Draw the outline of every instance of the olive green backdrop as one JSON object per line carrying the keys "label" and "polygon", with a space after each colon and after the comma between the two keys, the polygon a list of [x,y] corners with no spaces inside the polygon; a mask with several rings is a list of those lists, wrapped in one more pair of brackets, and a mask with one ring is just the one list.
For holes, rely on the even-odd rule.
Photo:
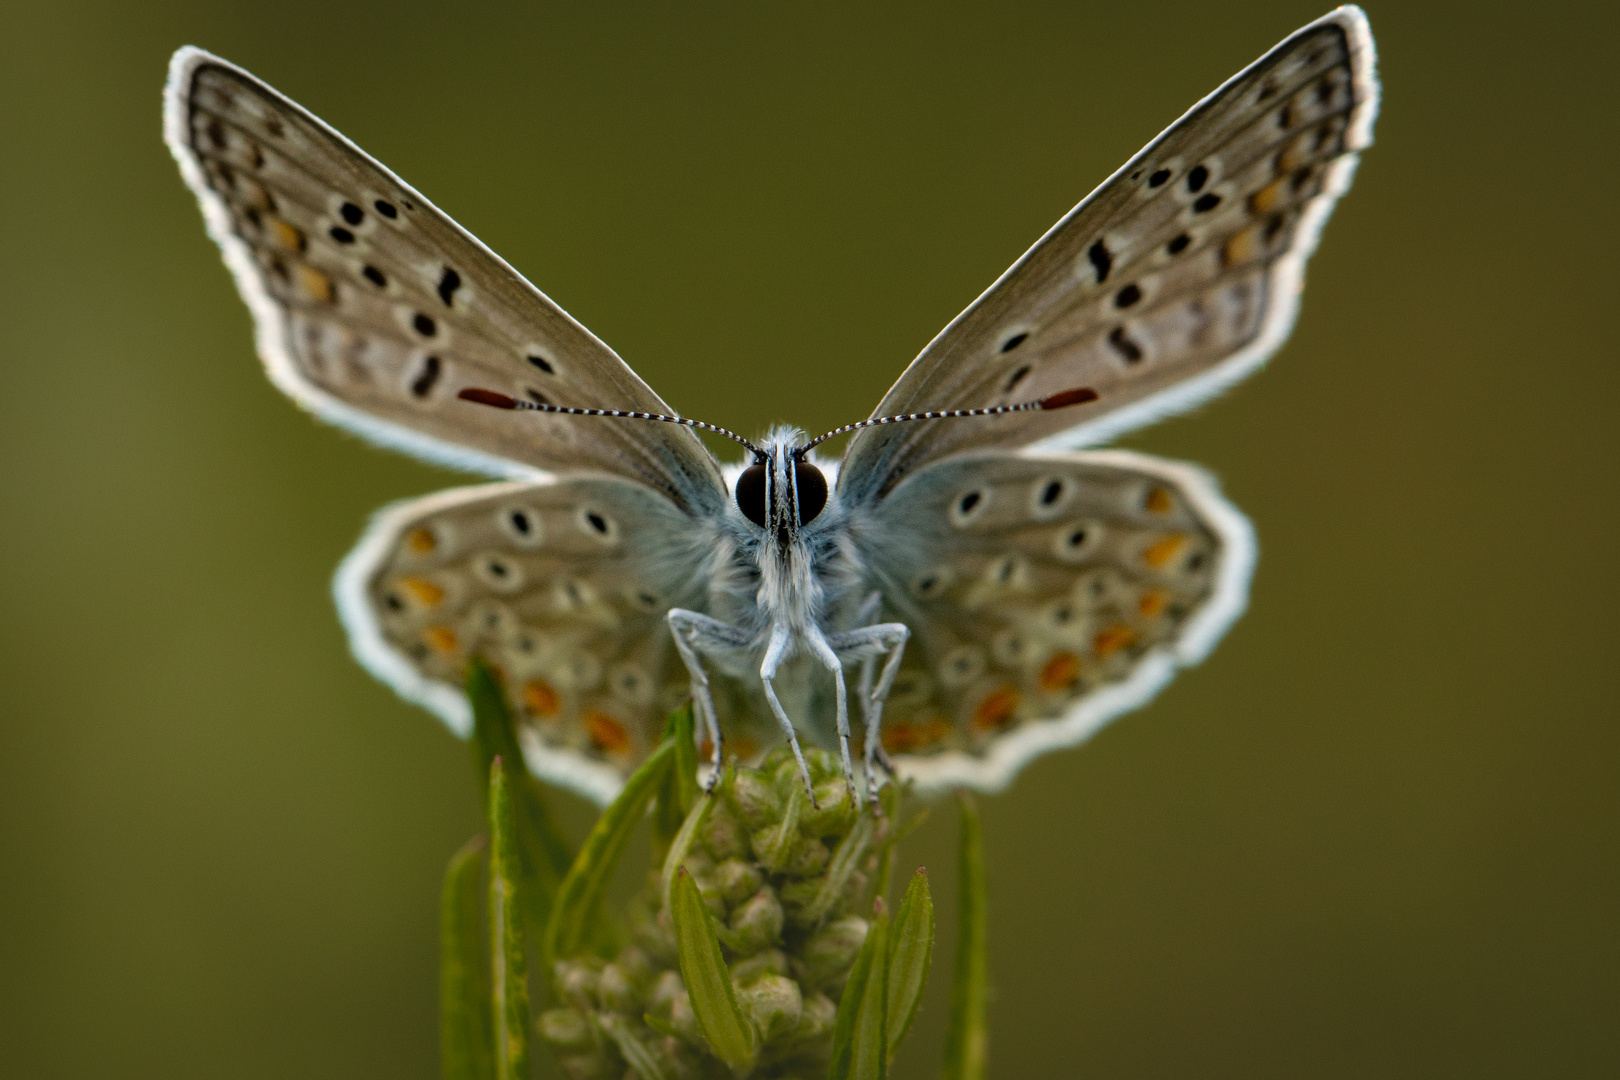
{"label": "olive green backdrop", "polygon": [[[463,481],[317,425],[269,386],[252,351],[249,319],[160,140],[159,94],[170,51],[195,42],[243,64],[339,127],[463,222],[624,355],[679,410],[753,433],[779,418],[819,430],[861,417],[916,351],[1070,206],[1187,106],[1322,8],[1318,1],[952,6],[673,6],[11,2],[0,18],[0,1076],[428,1078],[436,1075],[436,893],[445,858],[478,827],[474,784],[461,746],[350,661],[326,591],[330,573],[375,506]],[[1613,16],[1549,1],[1532,5],[1374,4],[1387,98],[1375,146],[1322,241],[1297,332],[1267,370],[1204,410],[1132,436],[1129,446],[1208,464],[1256,524],[1262,549],[1249,612],[1207,663],[1082,749],[1045,758],[984,808],[992,874],[992,1073],[1004,1077],[1609,1076],[1620,1070],[1616,626],[1615,94]],[[902,1075],[938,1071],[953,923],[953,814],[943,813],[909,844],[943,898],[936,977]]]}

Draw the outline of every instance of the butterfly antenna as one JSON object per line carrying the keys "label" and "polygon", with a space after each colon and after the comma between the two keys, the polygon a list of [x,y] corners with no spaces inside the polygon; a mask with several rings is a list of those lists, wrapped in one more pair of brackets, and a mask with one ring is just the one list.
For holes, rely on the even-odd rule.
{"label": "butterfly antenna", "polygon": [[801,455],[822,442],[846,433],[869,427],[914,421],[950,418],[983,417],[1031,411],[1050,411],[1097,400],[1100,395],[1092,388],[1076,388],[1049,395],[1043,398],[1018,404],[982,408],[912,413],[873,418],[840,427],[819,436],[798,449],[795,453]]}
{"label": "butterfly antenna", "polygon": [[529,411],[578,416],[595,416],[660,421],[708,431],[728,438],[740,444],[757,457],[763,453],[747,439],[723,427],[677,416],[636,411],[569,407],[523,400],[493,391],[479,388],[466,388],[457,393],[459,399],[505,410]]}

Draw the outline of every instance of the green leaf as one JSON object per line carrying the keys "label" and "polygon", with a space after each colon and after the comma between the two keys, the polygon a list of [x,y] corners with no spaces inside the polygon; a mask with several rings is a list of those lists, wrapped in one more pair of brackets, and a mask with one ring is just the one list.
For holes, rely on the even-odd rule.
{"label": "green leaf", "polygon": [[447,868],[441,898],[440,1051],[443,1080],[490,1080],[494,1077],[489,992],[483,966],[484,949],[481,935],[479,858],[486,846],[482,836],[469,841],[452,857]]}
{"label": "green leaf", "polygon": [[888,1034],[888,1057],[891,1061],[910,1028],[918,1011],[931,964],[934,939],[934,912],[925,868],[919,868],[913,878],[895,918],[890,945],[886,1023]]}
{"label": "green leaf", "polygon": [[829,1080],[882,1080],[886,1076],[888,1057],[885,1028],[888,994],[888,918],[880,898],[875,905],[877,909],[840,999],[834,1027]]}
{"label": "green leaf", "polygon": [[980,821],[970,798],[961,797],[961,833],[959,859],[958,940],[944,1072],[945,1080],[981,1080],[985,1077],[988,1045],[987,1008],[988,965],[987,954],[987,891]]}
{"label": "green leaf", "polygon": [[489,794],[490,853],[489,917],[492,970],[491,996],[495,1033],[495,1080],[529,1080],[527,1037],[530,1022],[527,985],[525,916],[522,905],[520,859],[516,823],[508,782],[499,756],[491,764]]}
{"label": "green leaf", "polygon": [[621,1055],[630,1066],[632,1074],[640,1080],[670,1080],[670,1074],[656,1055],[636,1035],[624,1017],[604,1012],[598,1019],[602,1028],[614,1042]]}
{"label": "green leaf", "polygon": [[503,690],[492,670],[476,656],[469,664],[464,686],[474,713],[474,731],[469,743],[487,807],[489,766],[497,758],[501,758],[514,807],[525,886],[523,890],[531,923],[538,928],[546,925],[555,893],[574,858],[572,850],[557,828],[547,805],[543,785],[524,767],[524,759]]}
{"label": "green leaf", "polygon": [[707,795],[693,806],[672,841],[661,871],[661,897],[663,908],[670,909],[673,884],[677,873],[695,836],[716,800],[713,795]]}
{"label": "green leaf", "polygon": [[829,911],[842,894],[851,876],[865,857],[875,831],[875,816],[870,813],[863,813],[853,828],[836,849],[829,862],[825,882],[803,915],[804,921],[809,924],[819,922]]}
{"label": "green leaf", "polygon": [[689,703],[682,709],[677,711],[671,718],[676,757],[674,768],[674,778],[682,814],[689,814],[699,797],[697,747],[693,706]]}
{"label": "green leaf", "polygon": [[545,931],[542,948],[548,970],[554,960],[576,956],[587,940],[587,931],[618,859],[674,760],[674,747],[666,741],[629,779],[618,797],[600,816],[558,890]]}
{"label": "green leaf", "polygon": [[666,736],[675,746],[675,762],[660,790],[654,810],[654,856],[663,855],[698,800],[697,767],[693,709],[689,704],[671,715],[666,730]]}
{"label": "green leaf", "polygon": [[694,1015],[712,1052],[736,1072],[742,1073],[752,1068],[756,1056],[757,1038],[753,1026],[740,1008],[709,913],[704,905],[696,883],[683,867],[678,871],[671,893],[670,913],[675,933],[681,976],[690,997]]}

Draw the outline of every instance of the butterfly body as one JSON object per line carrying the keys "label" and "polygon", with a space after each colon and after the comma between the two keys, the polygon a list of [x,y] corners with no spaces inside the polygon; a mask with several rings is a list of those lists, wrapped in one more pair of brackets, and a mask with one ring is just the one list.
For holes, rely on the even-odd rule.
{"label": "butterfly body", "polygon": [[[254,317],[259,351],[274,383],[318,416],[424,458],[505,478],[399,504],[381,511],[336,575],[337,603],[357,657],[378,676],[464,734],[472,725],[461,677],[475,656],[499,673],[534,772],[606,802],[659,739],[669,708],[693,700],[716,766],[725,747],[747,758],[798,734],[839,745],[850,777],[858,747],[869,783],[886,757],[923,790],[1001,787],[1033,756],[1079,741],[1204,656],[1244,607],[1255,548],[1248,523],[1200,469],[1147,456],[1081,448],[1204,400],[1254,369],[1284,340],[1297,312],[1305,262],[1370,137],[1379,101],[1372,40],[1360,10],[1346,6],[1297,31],[1195,106],[1065,216],[916,357],[868,420],[816,439],[780,427],[757,443],[678,415],[609,348],[415,190],[317,118],[238,67],[191,47],[175,54],[165,99],[165,136]],[[719,432],[745,447],[744,461],[722,465],[692,430]],[[822,439],[853,433],[836,462],[816,454]]]}

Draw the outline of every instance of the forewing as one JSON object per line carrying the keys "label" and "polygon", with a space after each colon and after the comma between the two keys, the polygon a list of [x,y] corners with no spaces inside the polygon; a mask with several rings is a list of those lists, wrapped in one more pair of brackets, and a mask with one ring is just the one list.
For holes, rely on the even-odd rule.
{"label": "forewing", "polygon": [[905,774],[929,790],[964,785],[992,791],[1002,786],[1030,759],[1050,749],[1078,743],[1112,717],[1144,702],[1170,679],[1177,667],[1200,661],[1244,607],[1254,552],[1249,522],[1218,493],[1212,480],[1193,467],[1117,450],[1038,455],[1003,452],[959,456],[920,470],[854,523],[855,540],[884,599],[882,618],[905,622],[914,632],[883,715],[884,743]]}
{"label": "forewing", "polygon": [[516,397],[571,406],[671,413],[669,407],[615,354],[456,223],[326,124],[244,71],[199,50],[186,47],[173,57],[165,102],[165,136],[256,321],[258,349],[275,383],[314,413],[372,438],[440,462],[508,476],[591,468],[637,479],[687,507],[713,509],[726,494],[713,458],[690,430],[675,425],[496,411],[455,398],[464,386],[488,387]]}
{"label": "forewing", "polygon": [[887,493],[904,475],[941,456],[965,448],[1026,445],[1045,438],[1052,449],[1088,445],[1209,397],[1259,365],[1286,338],[1296,313],[1304,265],[1337,198],[1350,184],[1359,151],[1370,144],[1378,97],[1373,43],[1361,10],[1345,6],[1295,33],[1193,108],[1066,216],[926,348],[879,404],[873,416],[1016,403],[1080,386],[1097,390],[1098,401],[1057,411],[875,427],[857,433],[847,451],[840,484],[854,501]]}
{"label": "forewing", "polygon": [[638,484],[606,477],[572,475],[547,482],[503,482],[456,489],[395,505],[381,512],[339,570],[335,585],[339,607],[358,659],[403,695],[434,710],[461,736],[471,731],[470,707],[461,689],[468,661],[478,655],[495,668],[522,728],[530,765],[540,775],[605,803],[661,736],[666,716],[687,694],[687,680],[664,621],[668,608],[702,601],[701,563],[716,538],[658,494]]}

